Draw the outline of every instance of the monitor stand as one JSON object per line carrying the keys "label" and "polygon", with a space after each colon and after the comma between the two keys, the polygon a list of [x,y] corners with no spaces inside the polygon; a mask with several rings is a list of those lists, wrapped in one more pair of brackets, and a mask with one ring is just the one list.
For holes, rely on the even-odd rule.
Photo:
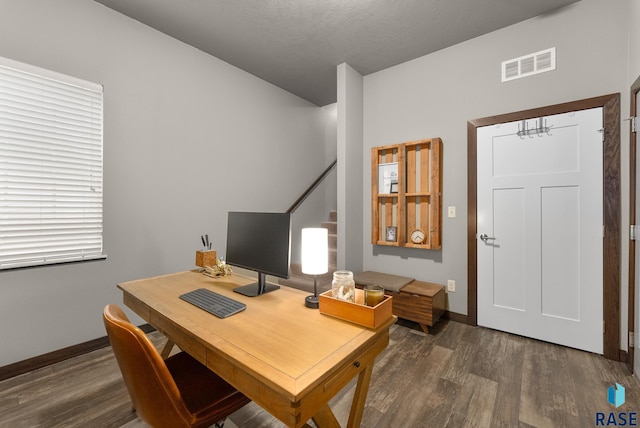
{"label": "monitor stand", "polygon": [[274,291],[279,289],[281,287],[279,285],[271,284],[266,282],[266,274],[262,273],[258,273],[258,282],[238,287],[233,290],[233,291],[246,296],[250,297],[254,297]]}

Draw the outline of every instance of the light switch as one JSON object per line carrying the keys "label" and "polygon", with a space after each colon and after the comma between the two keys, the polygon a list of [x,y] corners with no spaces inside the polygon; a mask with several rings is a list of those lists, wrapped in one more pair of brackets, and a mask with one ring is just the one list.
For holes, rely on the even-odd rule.
{"label": "light switch", "polygon": [[448,209],[448,218],[455,218],[456,216],[456,207],[454,206],[449,206]]}

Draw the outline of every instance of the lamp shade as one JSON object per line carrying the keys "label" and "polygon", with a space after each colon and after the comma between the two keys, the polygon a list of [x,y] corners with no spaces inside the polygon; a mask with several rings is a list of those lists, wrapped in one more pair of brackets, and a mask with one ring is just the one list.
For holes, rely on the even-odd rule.
{"label": "lamp shade", "polygon": [[301,255],[302,273],[312,275],[323,274],[328,271],[328,230],[325,228],[303,228],[301,236]]}

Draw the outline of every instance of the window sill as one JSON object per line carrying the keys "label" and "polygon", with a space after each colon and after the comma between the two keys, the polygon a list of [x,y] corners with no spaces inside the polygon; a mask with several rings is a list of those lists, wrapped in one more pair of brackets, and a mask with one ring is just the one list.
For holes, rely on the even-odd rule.
{"label": "window sill", "polygon": [[3,267],[0,267],[0,272],[6,271],[37,268],[44,267],[48,267],[58,265],[62,265],[79,263],[92,262],[99,261],[107,259],[107,255],[101,255],[99,256],[89,257],[81,259],[69,260],[61,261],[39,262],[36,264],[26,264]]}

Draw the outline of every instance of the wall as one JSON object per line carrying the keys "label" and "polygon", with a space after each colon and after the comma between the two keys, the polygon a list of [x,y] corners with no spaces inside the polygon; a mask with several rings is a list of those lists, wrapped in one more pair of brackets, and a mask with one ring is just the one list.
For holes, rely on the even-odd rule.
{"label": "wall", "polygon": [[362,242],[363,238],[362,222],[363,202],[361,197],[364,193],[361,179],[365,168],[361,161],[361,155],[363,148],[363,77],[348,64],[344,63],[337,66],[337,127],[338,167],[337,183],[338,191],[337,195],[338,217],[337,267],[355,272],[361,272],[363,267],[361,254],[363,250]]}
{"label": "wall", "polygon": [[[326,121],[325,133],[326,143],[326,162],[327,166],[332,162],[337,159],[337,103],[333,103],[322,108],[327,118]],[[325,204],[329,209],[334,211],[337,210],[337,165],[331,172],[325,180]]]}
{"label": "wall", "polygon": [[629,12],[627,16],[627,19],[629,35],[628,53],[629,57],[629,73],[628,77],[629,81],[629,86],[637,79],[640,74],[640,24],[640,0],[627,0],[629,4]]}
{"label": "wall", "polygon": [[[584,0],[559,10],[531,19],[406,63],[364,77],[364,140],[363,163],[365,170],[363,182],[366,189],[370,180],[370,147],[440,136],[443,141],[443,212],[450,206],[457,207],[457,217],[452,220],[443,215],[443,247],[441,251],[430,251],[372,246],[369,242],[370,208],[366,203],[363,210],[364,250],[364,268],[392,273],[445,284],[448,279],[456,280],[456,292],[448,294],[449,310],[461,314],[467,314],[467,149],[466,124],[469,120],[618,92],[622,93],[622,117],[628,116],[626,24],[628,3]],[[500,66],[502,61],[556,46],[557,52],[557,70],[505,83],[500,82]],[[622,128],[622,213],[628,213],[628,131]],[[626,284],[627,227],[622,227],[622,284]],[[626,320],[626,292],[622,286],[621,320]],[[622,326],[624,342],[622,348],[626,350],[626,326]],[[370,195],[366,191],[362,201],[367,201]]]}
{"label": "wall", "polygon": [[[0,272],[0,366],[106,335],[100,317],[105,304],[123,300],[116,287],[118,282],[192,268],[200,234],[208,233],[216,249],[224,254],[226,235],[226,213],[230,210],[285,211],[325,168],[336,139],[325,135],[326,130],[336,129],[330,109],[322,109],[215,58],[127,18],[95,2],[83,0],[0,0],[0,55],[105,85],[104,172],[104,249],[109,258],[105,261]],[[327,216],[323,197],[318,205]]]}
{"label": "wall", "polygon": [[[321,227],[322,223],[330,220],[330,212],[337,210],[337,168],[335,165],[292,215],[292,228],[291,259],[292,263],[300,263],[301,229],[307,227]],[[337,157],[337,144],[336,117],[337,103],[321,107],[323,114],[324,125],[325,149],[322,171],[318,171],[312,179],[305,183],[305,190]],[[273,277],[273,281],[278,280]]]}

